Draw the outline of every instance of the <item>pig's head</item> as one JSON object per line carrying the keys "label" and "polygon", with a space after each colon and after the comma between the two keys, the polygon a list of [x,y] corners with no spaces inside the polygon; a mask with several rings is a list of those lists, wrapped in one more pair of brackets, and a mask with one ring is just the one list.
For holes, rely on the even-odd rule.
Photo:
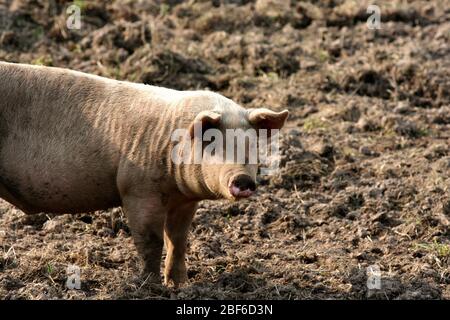
{"label": "pig's head", "polygon": [[[192,140],[201,139],[202,161],[195,166],[195,170],[190,170],[196,174],[187,179],[192,180],[197,180],[194,187],[198,189],[200,183],[202,187],[203,197],[211,199],[224,198],[232,200],[237,200],[250,197],[256,191],[256,176],[258,168],[258,164],[249,160],[251,156],[250,139],[245,139],[244,162],[235,158],[230,162],[226,157],[229,147],[234,148],[234,154],[238,153],[238,148],[243,148],[242,143],[229,143],[227,133],[236,131],[236,136],[245,132],[259,132],[259,129],[281,129],[288,116],[288,111],[275,112],[265,108],[245,109],[230,100],[220,96],[220,100],[214,100],[213,108],[198,112],[189,126],[189,135]],[[207,138],[208,133],[220,132],[223,138],[222,153],[218,152],[213,154],[212,158],[207,159],[205,153],[211,141],[215,142],[216,134],[211,140],[211,135]],[[195,142],[192,146],[194,149]],[[199,135],[199,127],[201,130]]]}

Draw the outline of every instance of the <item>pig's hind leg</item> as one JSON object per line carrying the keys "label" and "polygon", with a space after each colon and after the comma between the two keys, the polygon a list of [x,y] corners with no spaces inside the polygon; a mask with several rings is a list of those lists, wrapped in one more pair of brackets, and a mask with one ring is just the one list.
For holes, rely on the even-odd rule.
{"label": "pig's hind leg", "polygon": [[162,251],[164,243],[163,237],[164,231],[164,225],[167,209],[161,202],[160,197],[147,197],[143,198],[135,196],[126,196],[122,198],[122,203],[124,211],[127,216],[134,241],[138,251],[144,262],[144,276],[148,277],[148,282],[152,282],[161,283],[160,271]]}
{"label": "pig's hind leg", "polygon": [[165,263],[164,276],[164,283],[167,285],[172,285],[177,286],[188,281],[185,259],[188,232],[195,212],[197,207],[197,202],[188,202],[174,208],[169,211],[165,222],[164,236],[167,252]]}

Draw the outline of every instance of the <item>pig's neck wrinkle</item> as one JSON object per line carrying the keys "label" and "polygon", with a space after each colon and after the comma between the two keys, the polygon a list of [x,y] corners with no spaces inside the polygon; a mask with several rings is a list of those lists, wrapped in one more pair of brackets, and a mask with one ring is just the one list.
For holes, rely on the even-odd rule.
{"label": "pig's neck wrinkle", "polygon": [[172,161],[172,152],[177,142],[172,141],[172,133],[177,129],[187,129],[198,112],[197,108],[180,104],[167,102],[160,99],[151,99],[151,103],[147,101],[148,106],[142,109],[143,101],[132,99],[132,104],[140,106],[139,110],[150,110],[138,115],[130,113],[126,122],[125,128],[120,129],[126,132],[127,139],[119,139],[126,144],[121,147],[125,161],[131,161],[134,166],[140,168],[141,172],[146,174],[153,179],[157,176],[158,183],[154,187],[163,188],[165,192],[176,191],[181,192],[186,198],[194,200],[213,199],[218,197],[207,187],[200,165],[177,164]]}
{"label": "pig's neck wrinkle", "polygon": [[205,182],[204,176],[201,169],[201,166],[197,165],[175,165],[175,180],[178,188],[184,195],[190,199],[195,200],[214,199],[218,197],[208,188]]}
{"label": "pig's neck wrinkle", "polygon": [[[178,190],[188,198],[194,200],[213,199],[218,198],[210,189],[207,185],[202,170],[201,165],[187,164],[177,164],[172,161],[172,151],[175,146],[175,143],[171,143],[167,151],[168,153],[166,159],[168,160],[167,165],[171,176],[174,180],[177,186]],[[174,125],[171,129],[171,133],[176,129],[187,129],[197,113],[197,110],[192,110],[188,111],[184,110],[181,112],[176,112],[172,122]],[[181,144],[185,142],[178,142]]]}

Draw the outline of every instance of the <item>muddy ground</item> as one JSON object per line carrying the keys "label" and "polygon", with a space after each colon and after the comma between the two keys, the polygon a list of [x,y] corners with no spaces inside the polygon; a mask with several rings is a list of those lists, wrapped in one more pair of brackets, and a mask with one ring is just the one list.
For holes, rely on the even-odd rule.
{"label": "muddy ground", "polygon": [[[191,298],[234,299],[450,299],[450,1],[375,1],[381,8],[381,30],[369,30],[366,23],[368,2],[331,0],[321,1],[220,0],[214,1],[75,1],[82,9],[81,30],[66,29],[66,1],[0,0],[0,60],[65,67],[114,78],[181,89],[207,89],[217,91],[248,107],[288,108],[292,114],[283,135],[280,173],[274,176],[261,177],[259,194],[251,200],[234,203],[223,201],[202,203],[192,227],[188,260],[190,284],[178,290],[150,286],[139,276],[140,264],[124,217],[120,209],[88,214],[54,216],[49,214],[27,216],[6,202],[0,202],[0,297],[4,299],[146,299]],[[66,267],[76,263],[81,269],[81,290],[66,290]],[[381,289],[368,289],[366,267],[377,265],[381,272]]]}

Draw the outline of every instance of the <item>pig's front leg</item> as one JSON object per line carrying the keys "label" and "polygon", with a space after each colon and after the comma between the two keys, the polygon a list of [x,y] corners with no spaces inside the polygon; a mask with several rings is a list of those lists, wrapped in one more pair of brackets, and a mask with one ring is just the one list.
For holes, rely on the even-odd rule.
{"label": "pig's front leg", "polygon": [[177,287],[188,280],[185,260],[185,256],[187,244],[187,238],[192,219],[197,207],[197,202],[189,202],[171,209],[168,213],[165,224],[165,240],[167,252],[165,263],[164,277],[165,279],[164,283],[167,285],[173,285]]}
{"label": "pig's front leg", "polygon": [[161,202],[160,197],[151,197],[125,196],[122,200],[123,208],[128,219],[132,235],[139,254],[143,258],[144,264],[144,275],[148,277],[148,281],[160,283],[160,270],[162,251],[164,243],[163,237],[164,233],[164,225],[167,209]]}

